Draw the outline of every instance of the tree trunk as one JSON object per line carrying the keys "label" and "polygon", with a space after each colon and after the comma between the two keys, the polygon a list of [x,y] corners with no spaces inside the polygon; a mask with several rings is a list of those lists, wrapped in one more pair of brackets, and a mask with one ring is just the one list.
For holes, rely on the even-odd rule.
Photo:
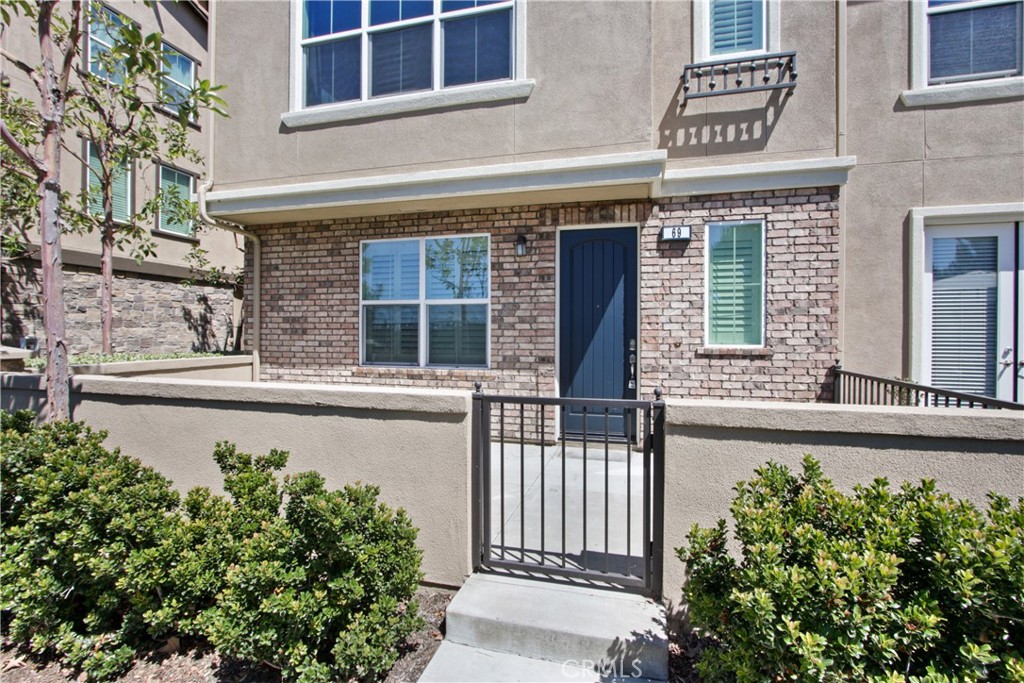
{"label": "tree trunk", "polygon": [[[111,182],[105,182],[103,189],[104,222],[102,231],[101,254],[101,300],[102,354],[112,354],[112,326],[113,308],[112,303],[113,271],[112,263],[115,240],[115,228],[113,216],[113,204]],[[105,159],[101,159],[102,167],[106,168]]]}
{"label": "tree trunk", "polygon": [[[47,351],[46,378],[48,408],[46,418],[51,421],[70,419],[68,350],[66,340],[64,281],[59,209],[60,195],[61,142],[67,84],[66,77],[62,72],[59,76],[54,60],[54,48],[52,34],[52,17],[55,1],[45,0],[39,6],[38,35],[42,62],[40,72],[42,81],[40,110],[43,126],[43,168],[40,177],[40,214],[42,285],[44,306],[43,317]],[[77,50],[77,31],[73,29],[70,50]],[[79,18],[79,4],[74,2],[73,23]]]}

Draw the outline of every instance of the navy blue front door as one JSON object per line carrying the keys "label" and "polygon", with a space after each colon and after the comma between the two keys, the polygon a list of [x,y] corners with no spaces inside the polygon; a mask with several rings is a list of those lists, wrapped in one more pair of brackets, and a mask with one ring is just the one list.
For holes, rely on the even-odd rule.
{"label": "navy blue front door", "polygon": [[[574,398],[631,399],[636,398],[637,324],[637,235],[635,228],[567,230],[561,233],[560,268],[560,387],[562,396]],[[634,438],[636,429],[635,420],[627,420],[624,410],[612,411],[606,420],[605,413],[588,410],[585,424],[582,410],[569,412],[565,420],[566,434],[598,436],[604,434],[606,425],[610,439]]]}

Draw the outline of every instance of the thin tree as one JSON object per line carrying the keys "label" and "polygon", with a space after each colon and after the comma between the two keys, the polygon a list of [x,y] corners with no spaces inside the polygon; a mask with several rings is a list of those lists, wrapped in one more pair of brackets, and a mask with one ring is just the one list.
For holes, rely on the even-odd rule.
{"label": "thin tree", "polygon": [[36,184],[39,201],[40,249],[42,269],[43,317],[47,351],[46,373],[48,420],[65,420],[70,417],[68,351],[66,341],[63,262],[61,243],[61,190],[60,177],[63,135],[71,74],[80,52],[82,7],[80,0],[71,0],[70,18],[66,21],[54,13],[58,0],[40,0],[36,6],[25,0],[0,5],[0,16],[5,26],[10,26],[12,14],[22,12],[34,18],[40,53],[40,64],[33,67],[3,50],[3,55],[9,63],[24,72],[37,88],[39,95],[40,139],[41,156],[8,129],[5,121],[0,121],[0,136]]}
{"label": "thin tree", "polygon": [[[85,229],[97,229],[101,239],[101,298],[102,352],[108,354],[113,352],[113,258],[115,250],[128,251],[138,263],[155,253],[156,245],[145,228],[160,216],[182,223],[193,222],[195,212],[190,199],[156,187],[149,199],[138,207],[128,206],[124,216],[114,216],[114,187],[137,161],[158,158],[166,163],[184,159],[198,164],[202,159],[197,150],[188,143],[189,124],[200,111],[210,109],[223,116],[222,101],[215,93],[222,88],[200,79],[188,90],[165,79],[173,53],[165,48],[160,32],[143,35],[136,25],[98,4],[92,4],[89,19],[92,33],[103,35],[110,46],[91,52],[88,62],[78,62],[75,104],[68,113],[69,123],[90,142],[93,154],[82,162],[90,167],[92,182],[88,183],[80,211]],[[79,156],[76,149],[67,149],[72,155]]]}

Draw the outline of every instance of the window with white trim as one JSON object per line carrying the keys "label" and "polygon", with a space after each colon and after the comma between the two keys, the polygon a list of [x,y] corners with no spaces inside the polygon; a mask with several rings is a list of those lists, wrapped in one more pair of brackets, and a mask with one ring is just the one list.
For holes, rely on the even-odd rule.
{"label": "window with white trim", "polygon": [[759,347],[764,346],[764,312],[765,308],[764,289],[764,224],[760,222],[708,223],[706,238],[706,346]]}
{"label": "window with white trim", "polygon": [[[194,60],[164,42],[162,50],[164,61],[162,72],[161,84],[163,99],[162,107],[176,114],[180,112],[180,107],[189,100],[190,94],[195,85],[196,69]],[[195,120],[195,111],[192,111],[192,119]]]}
{"label": "window with white trim", "polygon": [[488,366],[490,325],[490,238],[486,235],[367,241],[360,244],[361,359],[364,365],[440,366],[449,367],[484,367]]}
{"label": "window with white trim", "polygon": [[112,82],[122,83],[124,79],[123,73],[109,71],[109,59],[105,60],[102,55],[110,52],[118,40],[118,34],[121,28],[128,25],[129,21],[120,14],[100,3],[94,2],[89,4],[88,47],[89,69],[91,73]]}
{"label": "window with white trim", "polygon": [[932,85],[1018,76],[1022,73],[1022,19],[1024,4],[1021,0],[928,0],[926,12],[928,38],[927,45],[928,84]]}
{"label": "window with white trim", "polygon": [[[115,170],[111,182],[113,217],[115,222],[126,223],[130,221],[132,206],[132,182],[133,176],[131,164],[126,164],[124,168]],[[99,156],[94,145],[90,140],[87,144],[87,153],[88,165],[87,169],[88,211],[91,215],[104,216],[103,195],[100,178],[101,168]]]}
{"label": "window with white trim", "polygon": [[183,215],[186,211],[184,202],[191,202],[194,191],[194,176],[178,169],[160,164],[158,168],[158,178],[162,202],[158,217],[157,224],[160,231],[189,237],[193,236],[194,228],[193,221]]}
{"label": "window with white trim", "polygon": [[413,92],[444,90],[455,86],[512,79],[514,75],[514,0],[302,0],[302,25],[299,40],[302,107],[364,100]]}

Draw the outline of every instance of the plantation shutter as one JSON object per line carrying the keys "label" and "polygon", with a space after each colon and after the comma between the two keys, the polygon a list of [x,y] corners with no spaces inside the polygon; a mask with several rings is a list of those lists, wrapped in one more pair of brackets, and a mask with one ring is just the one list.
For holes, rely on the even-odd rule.
{"label": "plantation shutter", "polygon": [[761,224],[709,226],[709,253],[710,257],[709,278],[709,343],[713,345],[761,345],[763,324],[763,276]]}
{"label": "plantation shutter", "polygon": [[765,0],[710,0],[710,32],[711,54],[715,55],[760,50],[764,48],[764,8]]}
{"label": "plantation shutter", "polygon": [[[186,173],[161,165],[160,170],[160,193],[169,197],[176,195],[179,200],[190,201],[192,189],[191,176]],[[184,235],[192,235],[192,227],[190,222],[177,220],[172,211],[161,211],[160,226],[162,230]],[[169,200],[166,200],[165,206],[169,205]]]}
{"label": "plantation shutter", "polygon": [[931,366],[931,384],[939,388],[994,397],[996,391],[998,238],[993,236],[940,238],[932,239]]}
{"label": "plantation shutter", "polygon": [[[130,181],[131,177],[130,168],[126,168],[114,172],[112,183],[113,216],[115,221],[128,222],[130,215]],[[100,184],[101,170],[99,158],[94,145],[90,142],[88,146],[89,166],[88,173],[89,205],[88,209],[90,214],[101,217],[104,213],[102,189]]]}

